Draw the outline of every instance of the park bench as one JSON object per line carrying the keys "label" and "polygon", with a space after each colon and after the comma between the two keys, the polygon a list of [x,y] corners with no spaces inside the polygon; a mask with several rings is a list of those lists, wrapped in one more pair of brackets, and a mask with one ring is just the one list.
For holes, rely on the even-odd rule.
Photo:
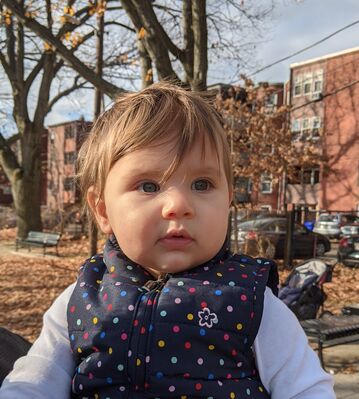
{"label": "park bench", "polygon": [[359,315],[328,315],[321,318],[302,321],[300,322],[310,342],[314,343],[322,366],[325,369],[323,354],[323,349],[335,346],[359,341]]}
{"label": "park bench", "polygon": [[43,255],[47,254],[46,253],[46,248],[55,247],[57,256],[59,256],[58,251],[58,245],[61,235],[62,234],[56,233],[50,233],[34,231],[29,231],[29,232],[26,238],[16,238],[16,251],[21,247],[27,247],[30,252],[32,247],[43,247]]}

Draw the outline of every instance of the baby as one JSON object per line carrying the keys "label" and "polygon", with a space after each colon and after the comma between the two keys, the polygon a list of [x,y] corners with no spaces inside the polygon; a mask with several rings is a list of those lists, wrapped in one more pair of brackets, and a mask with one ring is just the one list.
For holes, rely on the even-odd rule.
{"label": "baby", "polygon": [[124,95],[97,120],[79,155],[79,179],[87,204],[99,227],[108,237],[103,253],[88,259],[81,268],[77,282],[62,293],[45,315],[43,331],[26,357],[19,359],[0,390],[0,399],[47,398],[137,398],[219,398],[334,399],[332,378],[323,371],[296,318],[276,296],[278,280],[275,265],[269,260],[231,253],[227,245],[228,215],[232,197],[232,173],[231,156],[219,115],[201,95],[166,83],[157,83],[138,93]]}

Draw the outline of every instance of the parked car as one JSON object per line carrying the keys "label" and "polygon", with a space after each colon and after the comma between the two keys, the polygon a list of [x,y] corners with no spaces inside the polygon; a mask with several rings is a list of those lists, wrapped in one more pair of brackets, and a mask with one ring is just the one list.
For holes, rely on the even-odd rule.
{"label": "parked car", "polygon": [[338,255],[338,261],[349,267],[359,267],[359,234],[348,237],[343,237],[339,243],[337,257]]}
{"label": "parked car", "polygon": [[[261,237],[269,238],[270,242],[274,245],[274,253],[267,255],[274,258],[283,258],[284,254],[287,220],[285,217],[269,217],[271,218],[254,219],[245,221],[238,224],[238,245],[240,250],[244,250],[245,245],[247,240],[256,240]],[[294,258],[301,259],[309,258],[315,256],[323,256],[325,252],[329,251],[331,247],[330,242],[325,236],[310,231],[304,226],[299,224],[295,224],[293,242],[293,254]]]}
{"label": "parked car", "polygon": [[347,224],[341,227],[341,233],[343,237],[347,237],[352,236],[359,235],[359,218],[357,223],[353,223]]}
{"label": "parked car", "polygon": [[349,223],[355,222],[357,218],[356,215],[351,214],[347,213],[336,213],[334,214],[324,213],[320,215],[315,223],[313,231],[320,234],[327,236],[331,238],[335,238],[339,239],[342,235],[341,227]]}

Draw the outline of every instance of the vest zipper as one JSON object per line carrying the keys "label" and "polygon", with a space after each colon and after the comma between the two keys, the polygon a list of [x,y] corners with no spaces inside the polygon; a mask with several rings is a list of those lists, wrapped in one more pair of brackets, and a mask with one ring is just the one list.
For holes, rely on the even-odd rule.
{"label": "vest zipper", "polygon": [[[140,329],[144,327],[146,331],[146,335],[139,334],[137,346],[138,350],[135,359],[142,358],[142,368],[143,366],[142,372],[136,372],[134,380],[133,385],[141,390],[146,390],[145,382],[146,384],[146,360],[149,337],[151,332],[148,330],[151,323],[154,309],[154,305],[157,301],[156,300],[162,289],[171,276],[172,275],[168,273],[161,276],[156,280],[150,280],[146,282],[143,287],[147,292],[147,301],[142,301],[145,307],[140,326]],[[152,301],[152,305],[148,306],[148,301]]]}

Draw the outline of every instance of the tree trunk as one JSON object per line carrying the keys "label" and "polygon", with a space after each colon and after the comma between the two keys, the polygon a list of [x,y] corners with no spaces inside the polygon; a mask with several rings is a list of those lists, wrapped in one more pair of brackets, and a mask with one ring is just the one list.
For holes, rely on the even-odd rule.
{"label": "tree trunk", "polygon": [[[104,24],[104,13],[97,14],[97,26],[96,49],[96,74],[102,79],[103,65],[103,46]],[[90,243],[89,255],[92,256],[97,253],[98,229],[96,221],[89,217],[89,245]],[[94,120],[99,116],[102,110],[102,93],[99,87],[95,87],[94,98]]]}
{"label": "tree trunk", "polygon": [[182,17],[183,37],[185,57],[184,59],[183,66],[185,70],[185,76],[184,80],[188,86],[193,79],[193,61],[194,43],[192,13],[192,0],[184,0],[182,4]]}
{"label": "tree trunk", "polygon": [[32,171],[32,176],[15,176],[11,181],[12,193],[16,210],[17,236],[22,238],[26,237],[28,232],[31,230],[38,231],[42,231],[41,214],[41,209],[40,204],[41,200],[40,195],[40,182],[41,178],[40,167],[38,171]]}
{"label": "tree trunk", "polygon": [[25,132],[21,132],[22,150],[22,167],[13,170],[7,174],[11,184],[12,193],[17,216],[17,233],[18,237],[26,237],[29,230],[42,231],[41,212],[41,132],[34,131],[39,128],[30,123],[25,123]]}
{"label": "tree trunk", "polygon": [[137,39],[137,46],[140,58],[141,70],[141,77],[142,89],[143,89],[149,86],[153,83],[152,62],[150,57],[141,39]]}
{"label": "tree trunk", "polygon": [[207,27],[206,4],[205,0],[192,1],[192,8],[193,30],[194,39],[193,80],[191,84],[192,89],[200,91],[206,90],[207,86],[208,53],[208,38]]}

